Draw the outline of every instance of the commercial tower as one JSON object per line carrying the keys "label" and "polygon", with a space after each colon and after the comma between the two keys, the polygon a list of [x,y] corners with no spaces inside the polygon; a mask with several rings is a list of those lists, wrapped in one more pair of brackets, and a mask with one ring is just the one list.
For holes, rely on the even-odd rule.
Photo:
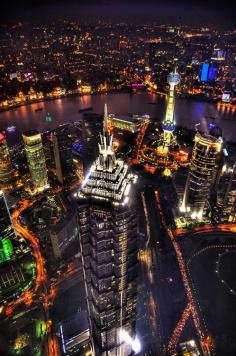
{"label": "commercial tower", "polygon": [[81,190],[78,194],[79,220],[80,238],[90,321],[91,334],[96,355],[130,355],[131,351],[130,344],[122,342],[124,334],[132,338],[135,333],[136,306],[137,296],[137,226],[136,215],[133,198],[133,187],[136,177],[129,173],[127,165],[121,160],[117,159],[113,150],[113,137],[108,133],[107,122],[107,110],[105,105],[104,116],[104,125],[103,132],[100,136],[99,155],[93,164]]}
{"label": "commercial tower", "polygon": [[221,149],[222,143],[222,139],[209,135],[203,134],[203,135],[197,132],[194,139],[194,144],[190,167],[187,179],[182,207],[182,211],[189,212],[192,218],[201,218],[202,216],[208,200],[211,186],[213,181],[216,164],[217,156]]}
{"label": "commercial tower", "polygon": [[0,134],[0,188],[4,190],[7,189],[12,188],[13,178],[13,173],[11,160],[5,136],[1,133]]}
{"label": "commercial tower", "polygon": [[168,151],[168,147],[172,144],[174,140],[173,133],[175,129],[174,104],[175,106],[175,86],[179,84],[180,80],[180,76],[177,72],[177,67],[175,62],[174,71],[169,74],[167,78],[167,80],[170,86],[169,89],[167,101],[167,106],[166,111],[165,118],[162,124],[163,132],[163,139],[162,146],[157,149],[163,153],[167,153]]}
{"label": "commercial tower", "polygon": [[30,172],[33,185],[36,192],[40,192],[48,187],[48,180],[45,159],[43,148],[41,134],[35,130],[24,132],[23,137],[28,164]]}
{"label": "commercial tower", "polygon": [[16,237],[15,236],[15,233],[11,219],[11,218],[3,192],[1,190],[0,193],[0,264],[1,264],[11,259],[14,253],[13,247],[12,244],[12,238]]}
{"label": "commercial tower", "polygon": [[46,137],[45,148],[47,159],[47,164],[50,170],[53,171],[54,175],[59,183],[63,185],[65,181],[73,171],[72,152],[72,136],[70,132],[70,124],[59,125],[59,127],[53,131]]}
{"label": "commercial tower", "polygon": [[218,199],[217,203],[221,213],[220,216],[221,221],[234,222],[236,221],[236,163],[234,163],[234,165],[230,167],[225,166],[224,172],[223,173],[220,178],[218,187]]}

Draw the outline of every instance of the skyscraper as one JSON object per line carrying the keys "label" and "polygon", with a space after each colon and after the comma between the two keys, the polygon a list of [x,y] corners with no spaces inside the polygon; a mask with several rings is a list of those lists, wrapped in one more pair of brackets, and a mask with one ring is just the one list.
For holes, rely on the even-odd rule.
{"label": "skyscraper", "polygon": [[46,144],[47,156],[47,164],[50,170],[52,170],[56,178],[60,184],[64,184],[65,181],[72,172],[73,171],[72,152],[72,137],[70,131],[70,124],[65,124],[60,126],[54,130],[47,136],[45,144]]}
{"label": "skyscraper", "polygon": [[1,190],[0,193],[0,264],[1,264],[11,259],[14,253],[14,252],[11,239],[15,237],[15,233],[11,219],[11,218],[3,192]]}
{"label": "skyscraper", "polygon": [[0,188],[4,190],[12,187],[13,177],[13,172],[12,167],[11,160],[5,136],[1,133],[0,134]]}
{"label": "skyscraper", "polygon": [[26,132],[22,135],[25,146],[26,155],[31,176],[31,179],[35,189],[38,193],[48,187],[48,180],[45,159],[43,148],[41,135],[37,130],[32,130]]}
{"label": "skyscraper", "polygon": [[136,278],[137,274],[137,228],[136,215],[133,198],[132,186],[136,178],[128,170],[128,166],[121,160],[117,159],[113,150],[113,139],[108,132],[107,125],[107,110],[105,105],[104,116],[104,125],[103,132],[100,136],[99,155],[91,167],[89,175],[85,180],[84,185],[78,195],[79,223],[81,246],[90,321],[90,326],[96,355],[117,355],[121,354],[125,356],[131,354],[131,346],[122,342],[122,334],[128,332],[131,338],[135,334],[135,326],[137,290]]}
{"label": "skyscraper", "polygon": [[182,210],[186,212],[189,211],[192,218],[201,218],[202,216],[208,200],[212,183],[214,176],[215,169],[217,156],[221,149],[222,143],[222,139],[209,135],[203,134],[203,135],[197,132],[194,139],[194,144],[190,167],[187,179],[183,201]]}
{"label": "skyscraper", "polygon": [[221,221],[225,221],[234,222],[236,221],[236,164],[234,163],[235,164],[231,167],[227,167],[225,164],[225,168],[218,185],[218,206],[220,209],[220,215]]}

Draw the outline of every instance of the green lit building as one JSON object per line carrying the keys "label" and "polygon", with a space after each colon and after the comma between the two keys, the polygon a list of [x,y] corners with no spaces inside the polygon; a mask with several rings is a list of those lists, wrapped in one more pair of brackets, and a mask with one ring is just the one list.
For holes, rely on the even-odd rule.
{"label": "green lit building", "polygon": [[4,194],[1,190],[0,193],[0,264],[1,264],[11,259],[14,253],[14,252],[11,239],[15,237],[15,233],[10,214],[7,205]]}
{"label": "green lit building", "polygon": [[28,164],[30,172],[33,185],[36,192],[40,192],[44,190],[48,187],[48,180],[46,166],[45,158],[43,148],[42,139],[41,135],[38,131],[34,130],[29,130],[31,131],[24,132],[23,137]]}

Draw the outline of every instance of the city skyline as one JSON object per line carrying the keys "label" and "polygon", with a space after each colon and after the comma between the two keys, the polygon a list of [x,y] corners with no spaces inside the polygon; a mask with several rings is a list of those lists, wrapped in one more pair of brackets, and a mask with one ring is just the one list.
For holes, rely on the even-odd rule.
{"label": "city skyline", "polygon": [[233,9],[222,3],[183,0],[178,5],[172,1],[98,1],[78,2],[26,0],[20,3],[7,4],[1,15],[4,19],[0,33],[0,338],[0,354],[8,356],[197,356],[234,356],[236,351],[235,315],[236,277],[236,146],[235,131],[236,107],[236,31],[232,18]]}

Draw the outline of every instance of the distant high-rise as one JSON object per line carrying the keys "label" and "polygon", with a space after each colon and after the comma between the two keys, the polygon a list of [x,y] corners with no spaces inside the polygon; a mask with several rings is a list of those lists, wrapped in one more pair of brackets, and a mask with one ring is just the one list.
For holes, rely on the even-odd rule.
{"label": "distant high-rise", "polygon": [[1,133],[0,134],[0,188],[4,190],[7,189],[12,188],[13,176],[13,172],[11,160],[5,136]]}
{"label": "distant high-rise", "polygon": [[12,238],[16,237],[15,236],[15,233],[11,219],[10,213],[9,212],[4,194],[1,190],[0,193],[0,264],[11,259],[14,253],[14,250],[12,244]]}
{"label": "distant high-rise", "polygon": [[72,152],[72,139],[70,131],[70,125],[66,124],[65,125],[61,125],[47,136],[45,144],[46,144],[47,156],[47,161],[49,169],[52,170],[56,178],[60,184],[64,184],[65,181],[72,172],[73,171]]}
{"label": "distant high-rise", "polygon": [[25,132],[22,136],[25,146],[26,155],[31,176],[31,179],[34,186],[35,190],[39,192],[43,190],[48,187],[48,180],[46,167],[45,158],[43,150],[42,139],[41,135],[37,130],[33,130]]}
{"label": "distant high-rise", "polygon": [[219,67],[218,63],[208,63],[206,62],[202,64],[200,74],[200,81],[203,82],[210,82],[215,81],[219,68],[217,67]]}
{"label": "distant high-rise", "polygon": [[187,179],[184,196],[182,208],[183,211],[189,212],[192,218],[201,218],[203,214],[207,202],[209,197],[210,191],[214,176],[217,156],[221,149],[222,143],[222,139],[209,135],[201,134],[197,132],[194,139],[194,144],[190,167]]}
{"label": "distant high-rise", "polygon": [[96,355],[131,355],[131,346],[123,342],[122,335],[127,332],[130,336],[134,338],[135,330],[137,287],[137,225],[132,186],[135,178],[128,170],[128,166],[121,160],[117,159],[113,150],[113,140],[107,129],[107,112],[105,106],[104,115],[104,128],[100,138],[99,155],[90,170],[89,175],[85,180],[84,185],[78,195],[79,223],[81,247],[90,319],[90,326]]}

